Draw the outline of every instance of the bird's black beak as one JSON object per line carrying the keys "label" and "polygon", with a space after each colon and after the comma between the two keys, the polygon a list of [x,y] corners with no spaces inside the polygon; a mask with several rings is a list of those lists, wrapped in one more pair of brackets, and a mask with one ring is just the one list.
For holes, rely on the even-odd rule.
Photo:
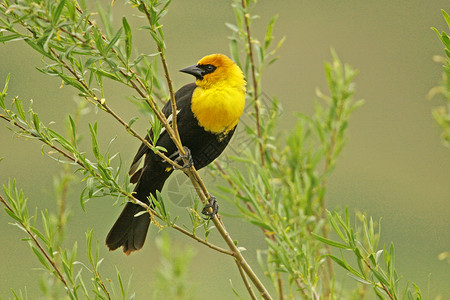
{"label": "bird's black beak", "polygon": [[204,70],[200,68],[196,65],[194,65],[180,70],[178,71],[183,72],[189,74],[190,74],[196,77],[196,79],[202,80],[203,78]]}

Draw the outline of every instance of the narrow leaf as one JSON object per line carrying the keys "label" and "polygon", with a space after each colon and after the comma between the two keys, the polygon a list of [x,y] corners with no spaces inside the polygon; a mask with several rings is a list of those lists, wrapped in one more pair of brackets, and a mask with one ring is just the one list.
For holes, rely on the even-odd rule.
{"label": "narrow leaf", "polygon": [[312,236],[316,239],[322,242],[323,243],[327,244],[334,247],[345,249],[352,249],[348,245],[333,241],[326,238],[320,236],[314,233],[312,233]]}
{"label": "narrow leaf", "polygon": [[125,17],[122,18],[123,27],[125,31],[125,35],[126,39],[125,40],[126,53],[127,63],[131,55],[132,49],[132,34],[130,26]]}
{"label": "narrow leaf", "polygon": [[26,37],[24,37],[20,34],[10,34],[12,35],[0,36],[0,42],[4,42],[2,43],[9,41],[18,39],[22,39]]}
{"label": "narrow leaf", "polygon": [[122,33],[122,28],[120,28],[117,32],[116,34],[105,49],[104,48],[104,53],[107,54],[116,43],[119,39]]}
{"label": "narrow leaf", "polygon": [[63,9],[65,4],[65,0],[61,0],[59,4],[55,10],[52,17],[52,23],[55,23],[52,25],[55,25],[57,21],[58,21]]}

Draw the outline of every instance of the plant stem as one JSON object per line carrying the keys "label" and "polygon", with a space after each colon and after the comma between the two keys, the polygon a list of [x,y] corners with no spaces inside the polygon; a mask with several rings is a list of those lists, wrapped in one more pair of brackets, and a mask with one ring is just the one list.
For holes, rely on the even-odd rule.
{"label": "plant stem", "polygon": [[[332,130],[330,138],[329,148],[326,154],[325,163],[323,174],[327,173],[331,167],[333,162],[333,157],[334,151],[336,144],[338,125],[341,120],[341,114],[343,107],[343,101],[340,101],[336,110],[336,122]],[[328,272],[324,276],[326,290],[325,291],[329,290],[330,281],[333,277],[333,266],[330,258],[327,258],[327,264]],[[321,209],[321,219],[326,220],[325,198],[324,192],[322,192],[322,196],[319,200]],[[323,234],[325,238],[328,238],[328,229],[325,221],[322,230]],[[326,177],[322,181],[320,186],[321,190],[325,190],[326,186]],[[325,247],[328,254],[331,254],[331,249],[329,245],[325,243]]]}
{"label": "plant stem", "polygon": [[[391,300],[395,300],[396,298],[392,295],[391,294],[386,286],[381,282],[379,282],[381,285],[383,290],[384,290]],[[373,268],[369,262],[370,261],[367,261],[364,257],[363,260],[367,267],[373,272]]]}
{"label": "plant stem", "polygon": [[202,244],[206,245],[207,246],[212,249],[227,255],[234,256],[234,253],[230,251],[217,246],[206,241],[196,236],[190,232],[179,226],[175,224],[171,225],[171,227],[172,227],[176,230],[188,236]]}
{"label": "plant stem", "polygon": [[244,13],[244,18],[247,35],[248,53],[250,60],[253,87],[254,107],[255,111],[256,127],[258,139],[260,153],[261,163],[264,167],[265,163],[265,160],[263,144],[261,130],[260,121],[259,102],[259,98],[258,81],[256,77],[255,63],[254,60],[252,43],[251,39],[250,26],[250,16],[246,2],[246,0],[241,0],[242,6]]}
{"label": "plant stem", "polygon": [[[34,235],[24,223],[21,219],[20,224],[22,227],[27,233],[31,238],[36,246],[37,246],[39,250],[44,256],[46,260],[50,263],[52,267],[55,271],[57,275],[57,278],[63,283],[71,297],[72,298],[74,299],[75,297],[71,288],[66,281],[64,277],[58,267],[53,260],[49,257],[47,253],[40,244],[38,240],[36,239]],[[10,212],[14,214],[14,212],[7,202],[4,199],[0,194],[0,200],[3,204]],[[108,295],[108,299],[112,299]]]}
{"label": "plant stem", "polygon": [[238,269],[244,283],[244,284],[248,291],[252,300],[257,300],[257,298],[246,276],[246,275],[243,270],[241,265],[236,261],[235,261],[237,265]]}
{"label": "plant stem", "polygon": [[[37,138],[48,146],[68,159],[73,163],[75,163],[87,171],[89,170],[77,159],[63,150],[56,146],[48,143],[37,135],[27,129],[13,120],[3,115],[0,115],[0,118],[3,119],[9,123],[14,125],[19,128],[24,132],[32,136]],[[175,224],[172,224],[171,227],[178,231],[207,246],[212,249],[225,254],[232,256],[234,256],[234,253],[228,250],[226,250],[198,237],[181,227]],[[144,203],[140,201],[128,193],[122,190],[118,190],[122,195],[128,198],[132,202],[139,205],[145,209],[150,213],[159,218],[160,220],[164,220],[159,214]],[[100,180],[102,179],[100,174],[95,173],[91,175]]]}
{"label": "plant stem", "polygon": [[[177,109],[175,95],[173,88],[172,82],[168,68],[167,62],[165,56],[165,49],[162,49],[157,42],[157,47],[163,67],[165,76],[169,90],[171,104],[172,110],[172,126],[174,138],[173,139],[174,143],[178,142],[179,144],[178,150],[180,151],[180,154],[185,155],[184,149],[181,145],[181,141],[178,130],[177,121]],[[142,5],[151,29],[155,35],[157,31],[153,24],[148,8],[145,3],[142,2]]]}

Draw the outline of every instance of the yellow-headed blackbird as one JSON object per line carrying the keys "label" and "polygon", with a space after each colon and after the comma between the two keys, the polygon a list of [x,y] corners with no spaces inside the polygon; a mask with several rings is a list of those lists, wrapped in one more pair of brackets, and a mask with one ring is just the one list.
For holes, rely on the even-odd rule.
{"label": "yellow-headed blackbird", "polygon": [[[190,150],[190,157],[196,169],[200,169],[209,164],[221,154],[229,142],[234,132],[244,108],[245,102],[246,81],[241,70],[231,59],[221,54],[214,54],[202,58],[196,65],[179,70],[197,77],[195,83],[185,85],[174,94],[177,106],[177,124],[182,144]],[[133,160],[130,170],[130,181],[136,184],[134,191],[135,197],[141,201],[150,204],[148,198],[151,194],[156,198],[156,191],[161,191],[165,182],[173,171],[170,165],[157,155],[144,144],[142,144]],[[106,244],[110,250],[114,250],[122,246],[124,251],[127,255],[143,247],[150,222],[149,216],[145,214],[135,217],[136,214],[143,210],[141,206],[128,202],[106,238]],[[166,155],[172,158],[180,155],[176,147],[164,128],[157,142],[158,146],[164,147],[167,151]],[[172,117],[172,109],[170,101],[161,109],[170,123]],[[144,159],[143,167],[139,168],[142,159]],[[153,135],[151,129],[149,134]]]}

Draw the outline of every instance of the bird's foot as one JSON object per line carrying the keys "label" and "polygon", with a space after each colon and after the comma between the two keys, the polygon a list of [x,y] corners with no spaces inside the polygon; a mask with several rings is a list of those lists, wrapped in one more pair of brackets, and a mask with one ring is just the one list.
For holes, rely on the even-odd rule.
{"label": "bird's foot", "polygon": [[180,167],[172,167],[176,170],[181,170],[191,168],[189,167],[193,166],[193,158],[191,154],[191,152],[189,148],[185,146],[183,146],[184,152],[185,150],[185,155],[181,155],[178,151],[176,152],[178,155],[174,162],[178,163],[182,163],[186,158],[186,162]]}
{"label": "bird's foot", "polygon": [[[218,212],[219,208],[219,206],[215,197],[210,194],[209,200],[207,204],[204,207],[202,211],[202,214],[206,216],[205,220],[214,219],[214,218]],[[212,208],[212,212],[207,211],[209,210],[207,209]]]}

